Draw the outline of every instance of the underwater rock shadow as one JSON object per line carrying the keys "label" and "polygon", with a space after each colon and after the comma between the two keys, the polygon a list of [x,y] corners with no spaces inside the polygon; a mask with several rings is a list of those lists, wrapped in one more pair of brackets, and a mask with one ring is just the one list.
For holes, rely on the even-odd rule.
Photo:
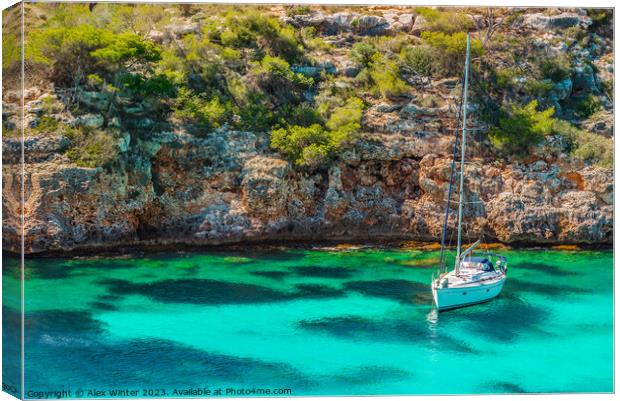
{"label": "underwater rock shadow", "polygon": [[492,381],[494,382],[489,382],[485,385],[483,387],[485,391],[483,392],[488,392],[489,389],[495,393],[507,394],[511,394],[528,393],[524,388],[517,384],[512,382],[506,381]]}
{"label": "underwater rock shadow", "polygon": [[307,277],[330,278],[348,278],[358,271],[352,268],[336,267],[330,267],[316,266],[301,266],[294,269],[295,273],[301,276]]}
{"label": "underwater rock shadow", "polygon": [[86,276],[85,272],[79,271],[84,269],[101,270],[105,271],[121,269],[133,269],[140,264],[123,258],[101,258],[87,259],[78,258],[66,260],[51,259],[33,260],[27,260],[25,264],[26,275],[35,278],[54,280],[55,279],[63,279],[76,276]]}
{"label": "underwater rock shadow", "polygon": [[[2,375],[3,383],[16,389],[20,389],[22,365],[21,344],[21,313],[17,310],[11,308],[2,304],[2,313],[3,321],[2,328],[2,362],[3,366]],[[14,394],[18,399],[20,394]]]}
{"label": "underwater rock shadow", "polygon": [[500,296],[488,302],[468,307],[442,312],[439,317],[440,325],[449,325],[453,322],[457,323],[465,322],[471,330],[491,340],[504,343],[513,341],[523,333],[535,333],[546,336],[552,335],[543,329],[548,313],[543,307],[534,306],[511,294],[500,294]]}
{"label": "underwater rock shadow", "polygon": [[346,282],[343,287],[347,290],[357,292],[367,296],[383,298],[409,304],[414,303],[418,304],[421,299],[425,303],[428,296],[424,293],[430,293],[430,286],[419,282],[395,279],[382,279],[384,280],[364,281],[356,281]]}
{"label": "underwater rock shadow", "polygon": [[[49,388],[63,388],[69,383],[113,386],[111,388],[128,385],[139,386],[149,385],[154,388],[183,386],[202,386],[205,380],[215,383],[227,382],[231,384],[251,384],[262,383],[272,386],[286,388],[299,388],[311,386],[314,380],[305,377],[293,367],[284,363],[275,363],[252,358],[203,351],[172,341],[155,338],[145,338],[109,342],[103,323],[93,318],[91,312],[50,310],[26,314],[25,327],[27,347],[26,370],[30,383]],[[48,375],[49,370],[60,361],[73,369],[57,370],[55,375]],[[13,314],[18,319],[19,314],[2,308],[7,323]]]}
{"label": "underwater rock shadow", "polygon": [[[85,347],[73,343],[33,350],[34,354],[45,357],[36,363],[32,358],[26,367],[31,382],[36,382],[39,387],[60,388],[68,383],[74,383],[83,386],[108,386],[115,388],[126,386],[164,388],[169,391],[180,386],[202,387],[207,383],[250,385],[259,383],[265,387],[297,388],[310,386],[313,382],[289,364],[264,361],[256,359],[204,351],[175,342],[156,338],[144,338],[110,343],[103,340]],[[58,372],[51,378],[44,370],[52,368],[44,362],[52,363],[59,360],[75,369],[62,371],[67,377]]]}
{"label": "underwater rock shadow", "polygon": [[575,276],[580,275],[576,272],[563,270],[559,266],[540,263],[532,262],[517,263],[514,268],[520,270],[524,270],[533,271],[538,273],[542,272],[551,275],[561,277]]}
{"label": "underwater rock shadow", "polygon": [[285,277],[290,275],[290,273],[289,272],[281,271],[251,271],[250,274],[258,276],[270,278],[274,280],[283,280],[284,278]]}
{"label": "underwater rock shadow", "polygon": [[117,306],[110,303],[96,301],[89,303],[90,304],[88,305],[94,309],[101,311],[114,311],[119,310]]}
{"label": "underwater rock shadow", "polygon": [[125,280],[109,279],[100,281],[100,284],[106,285],[111,293],[118,295],[139,294],[163,303],[181,303],[215,305],[232,304],[247,304],[292,301],[302,299],[315,299],[340,297],[346,295],[343,290],[331,287],[314,284],[300,284],[295,286],[295,292],[286,292],[259,285],[204,279],[185,279],[157,281],[152,283],[134,283]]}
{"label": "underwater rock shadow", "polygon": [[108,294],[102,294],[104,295],[99,295],[97,298],[97,300],[102,302],[109,301],[118,301],[123,299],[123,297],[118,295]]}
{"label": "underwater rock shadow", "polygon": [[331,385],[335,385],[339,387],[343,385],[365,386],[369,384],[378,383],[398,381],[408,379],[412,377],[412,374],[404,370],[385,366],[370,365],[351,369],[347,369],[339,374],[327,376],[320,380],[321,385],[327,384],[327,386]]}
{"label": "underwater rock shadow", "polygon": [[371,319],[358,316],[347,315],[343,316],[329,317],[313,320],[303,320],[298,322],[298,327],[304,330],[326,333],[333,336],[347,339],[383,342],[416,343],[425,342],[434,347],[448,349],[456,352],[474,354],[478,352],[462,341],[444,334],[440,330],[432,331],[422,322],[413,322],[395,319]]}
{"label": "underwater rock shadow", "polygon": [[90,335],[98,334],[104,331],[104,327],[102,322],[94,318],[92,313],[85,311],[67,311],[55,309],[54,310],[38,311],[24,314],[24,335],[26,341],[39,339],[41,335],[50,335],[67,334],[79,336],[80,335]]}
{"label": "underwater rock shadow", "polygon": [[53,261],[34,261],[36,262],[27,261],[25,264],[25,275],[29,278],[36,278],[49,280],[64,279],[74,275],[77,268],[61,262]]}
{"label": "underwater rock shadow", "polygon": [[563,295],[582,294],[590,292],[584,288],[580,288],[568,285],[562,285],[523,280],[509,277],[507,280],[503,290],[504,292],[509,291],[517,293],[526,292],[536,293],[544,295],[558,296]]}

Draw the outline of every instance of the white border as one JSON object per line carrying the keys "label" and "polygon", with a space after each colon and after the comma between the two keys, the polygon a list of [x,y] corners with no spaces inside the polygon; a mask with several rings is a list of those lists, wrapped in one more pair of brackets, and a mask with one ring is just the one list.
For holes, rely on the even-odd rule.
{"label": "white border", "polygon": [[[181,2],[192,3],[281,4],[318,4],[345,5],[383,5],[406,6],[427,5],[450,6],[479,6],[512,7],[615,7],[615,2],[608,0],[590,0],[586,1],[568,0],[561,1],[555,0],[547,0],[543,2],[535,2],[531,0],[511,0],[510,2],[494,0],[476,0],[472,2],[461,0],[434,0],[430,1],[410,0],[367,1],[361,0],[320,0],[316,1],[306,0],[287,1],[247,0],[239,0],[234,2],[223,0],[202,1],[180,0],[150,0],[145,2],[154,3],[158,2],[163,3]],[[615,394],[524,394],[522,395],[480,395],[436,396],[376,396],[371,398],[382,401],[407,400],[431,400],[436,401],[457,399],[466,401],[475,400],[512,400],[524,398],[531,400],[550,400],[554,401],[565,400],[575,401],[584,399],[597,401],[602,400],[612,400],[618,398]],[[615,314],[618,304],[619,285],[618,280],[614,280],[614,386],[618,383],[619,373],[615,367],[616,355],[618,348],[618,337],[615,330]],[[304,401],[316,400],[320,399],[338,401],[358,401],[361,397],[290,397],[297,400]],[[620,263],[615,257],[620,246],[618,242],[614,241],[614,274]],[[614,139],[614,167],[620,158],[620,148]],[[0,0],[2,10],[18,2],[15,0]],[[0,401],[8,401],[16,399],[4,392],[0,392]],[[614,29],[614,65],[617,69],[616,58],[617,50],[616,30]],[[614,217],[616,214],[619,196],[617,189],[614,198]],[[615,84],[614,93],[614,104],[620,93],[620,89]],[[614,169],[614,183],[620,182],[618,169]],[[249,398],[232,398],[222,397],[221,399],[241,401]],[[618,238],[618,229],[614,223],[614,238]],[[272,400],[275,398],[252,398],[252,400]],[[618,111],[615,107],[613,119],[617,120]],[[614,70],[614,83],[617,83],[617,70]],[[3,214],[0,208],[0,221]],[[80,2],[75,0],[68,0],[68,2]],[[0,174],[0,188],[2,183],[2,178]],[[0,343],[0,358],[2,352]],[[140,2],[138,1],[123,1],[127,2]],[[616,18],[614,14],[614,28]],[[2,89],[0,85],[0,99]],[[0,315],[0,327],[2,322]]]}

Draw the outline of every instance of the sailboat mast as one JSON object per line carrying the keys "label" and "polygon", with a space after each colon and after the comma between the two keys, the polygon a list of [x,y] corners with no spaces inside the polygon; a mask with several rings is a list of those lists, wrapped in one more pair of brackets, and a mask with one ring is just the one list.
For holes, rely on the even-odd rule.
{"label": "sailboat mast", "polygon": [[467,124],[467,103],[468,85],[470,56],[470,38],[469,33],[467,34],[466,51],[465,72],[464,85],[463,110],[462,135],[461,148],[461,157],[459,189],[458,227],[457,244],[457,251],[455,265],[455,272],[458,277],[459,272],[462,240],[463,199],[464,187],[465,156]]}

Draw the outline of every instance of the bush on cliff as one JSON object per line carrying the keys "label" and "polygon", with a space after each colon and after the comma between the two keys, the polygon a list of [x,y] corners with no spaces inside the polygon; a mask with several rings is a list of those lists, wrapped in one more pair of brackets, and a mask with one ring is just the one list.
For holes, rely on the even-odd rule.
{"label": "bush on cliff", "polygon": [[267,54],[284,58],[289,62],[300,62],[305,58],[304,49],[295,30],[292,26],[282,24],[279,20],[253,8],[245,6],[226,13],[224,23],[219,30],[210,31],[211,35],[218,38],[225,47],[256,49],[259,56]]}
{"label": "bush on cliff", "polygon": [[177,118],[195,125],[202,129],[211,130],[219,127],[224,122],[232,106],[222,103],[218,97],[208,99],[203,96],[195,94],[193,91],[185,88],[180,88],[178,98],[175,100],[174,113]]}
{"label": "bush on cliff", "polygon": [[92,168],[105,166],[112,161],[118,156],[118,148],[117,143],[112,134],[108,132],[98,131],[92,131],[79,127],[74,128],[68,127],[64,127],[63,134],[71,139],[72,147],[65,152],[70,161],[81,167],[85,167]]}
{"label": "bush on cliff", "polygon": [[426,22],[424,30],[442,32],[448,34],[467,31],[473,27],[473,21],[469,16],[461,12],[443,11],[426,7],[416,7],[415,12],[425,18]]}
{"label": "bush on cliff", "polygon": [[151,42],[131,33],[115,34],[111,31],[88,25],[82,25],[39,30],[32,32],[26,45],[26,59],[49,67],[52,81],[60,85],[78,85],[84,82],[86,76],[92,73],[96,73],[112,82],[122,74],[145,73],[145,70],[140,71],[141,67],[147,68],[149,64],[159,60],[161,52],[158,46]]}
{"label": "bush on cliff", "polygon": [[14,70],[20,66],[21,62],[21,50],[20,41],[16,35],[5,31],[2,37],[2,52],[3,56],[2,61],[2,66],[3,70],[7,71],[10,69]]}
{"label": "bush on cliff", "polygon": [[320,124],[314,124],[308,127],[294,126],[273,130],[271,136],[271,146],[288,156],[296,166],[318,167],[323,164],[327,159],[333,148],[329,131],[325,130]]}
{"label": "bush on cliff", "polygon": [[399,59],[403,70],[407,72],[423,78],[431,78],[435,74],[437,69],[435,63],[437,57],[436,50],[428,46],[408,46],[403,48],[399,55]]}
{"label": "bush on cliff", "polygon": [[325,165],[331,157],[336,155],[350,144],[359,129],[364,105],[359,98],[349,98],[342,106],[335,109],[326,123],[327,129],[318,124],[313,124],[307,127],[295,125],[271,131],[271,146],[289,157],[296,166],[305,167],[315,169]]}
{"label": "bush on cliff", "polygon": [[578,99],[575,104],[574,113],[577,117],[582,118],[587,118],[602,109],[602,103],[595,95],[589,94],[586,96]]}
{"label": "bush on cliff", "polygon": [[289,17],[293,17],[297,15],[307,15],[312,13],[312,7],[311,7],[307,5],[297,5],[293,6],[289,6],[286,11],[286,15]]}
{"label": "bush on cliff", "polygon": [[365,42],[358,42],[353,45],[349,53],[351,59],[365,67],[369,67],[372,61],[374,56],[379,53],[379,52],[375,46],[369,43]]}
{"label": "bush on cliff", "polygon": [[397,96],[401,95],[407,91],[408,87],[404,81],[400,77],[400,72],[397,63],[384,57],[380,57],[379,55],[375,55],[369,69],[369,74],[373,83],[371,90],[373,94],[377,95],[378,94],[385,98],[392,96]]}
{"label": "bush on cliff", "polygon": [[367,67],[362,70],[356,77],[356,82],[371,94],[375,96],[380,96],[385,98],[402,95],[408,90],[407,84],[401,79],[399,67],[396,61],[390,59],[380,53],[375,53],[371,58]]}
{"label": "bush on cliff", "polygon": [[[462,75],[466,51],[466,38],[467,36],[465,32],[459,32],[448,34],[441,32],[422,32],[421,37],[428,45],[438,50],[436,54],[436,67],[438,72],[443,76],[458,76]],[[473,38],[470,41],[471,59],[484,55],[484,50],[480,41]]]}
{"label": "bush on cliff", "polygon": [[33,129],[34,132],[37,133],[49,134],[54,133],[58,130],[59,126],[59,122],[55,118],[45,115],[40,118],[38,123]]}
{"label": "bush on cliff", "polygon": [[265,98],[266,103],[274,113],[286,118],[286,115],[280,113],[283,106],[297,106],[305,100],[304,92],[310,88],[314,83],[313,79],[292,71],[289,64],[284,59],[267,55],[259,62],[253,62],[248,79],[251,85],[257,93],[261,93]]}
{"label": "bush on cliff", "polygon": [[333,131],[340,131],[348,133],[352,133],[359,130],[364,106],[363,102],[359,98],[353,97],[348,99],[343,106],[334,109],[326,124],[327,128]]}
{"label": "bush on cliff", "polygon": [[554,121],[552,117],[555,111],[551,108],[541,111],[537,110],[538,104],[535,100],[524,106],[512,105],[509,110],[504,110],[503,116],[499,118],[498,126],[491,129],[489,134],[492,144],[499,149],[506,153],[515,154],[525,154],[531,146],[534,146],[541,142],[544,137],[552,132]]}
{"label": "bush on cliff", "polygon": [[613,139],[607,137],[579,129],[567,121],[555,119],[553,123],[553,132],[567,138],[571,146],[571,155],[590,164],[594,164],[603,167],[613,167],[614,154],[613,153]]}

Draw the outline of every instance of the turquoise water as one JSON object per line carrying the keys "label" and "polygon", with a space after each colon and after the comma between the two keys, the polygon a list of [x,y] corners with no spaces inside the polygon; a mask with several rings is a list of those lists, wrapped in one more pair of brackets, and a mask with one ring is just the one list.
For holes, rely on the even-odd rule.
{"label": "turquoise water", "polygon": [[[613,388],[613,258],[611,251],[584,251],[514,250],[505,252],[510,264],[508,281],[500,297],[492,302],[438,314],[432,310],[429,285],[437,252],[398,249],[316,250],[287,249],[266,251],[154,254],[143,256],[26,260],[25,392],[72,390],[71,397],[89,389],[107,392],[112,389],[136,389],[138,396],[149,395],[179,396],[173,390],[233,388],[290,389],[292,395],[435,394],[543,392],[612,392]],[[19,285],[17,260],[4,259],[4,319],[17,315],[20,301],[5,290]]]}

